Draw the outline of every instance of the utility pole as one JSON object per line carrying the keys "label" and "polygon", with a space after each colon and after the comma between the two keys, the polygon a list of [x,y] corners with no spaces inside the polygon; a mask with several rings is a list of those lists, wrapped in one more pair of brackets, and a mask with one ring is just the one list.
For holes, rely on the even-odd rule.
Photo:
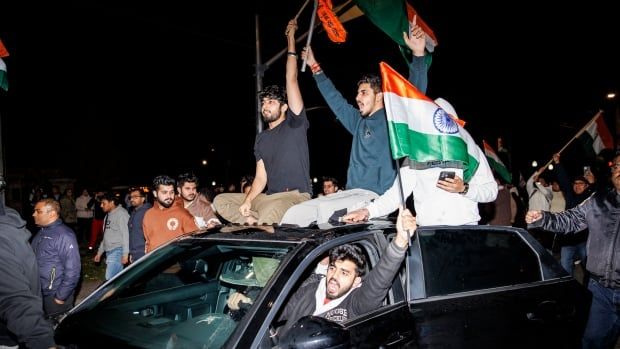
{"label": "utility pole", "polygon": [[260,46],[259,23],[259,17],[257,13],[255,16],[255,33],[256,55],[255,71],[256,81],[256,89],[255,93],[256,103],[256,133],[257,135],[263,131],[263,123],[261,115],[261,102],[258,96],[258,92],[262,90],[263,86],[263,80],[264,72],[267,66],[262,64],[261,59]]}

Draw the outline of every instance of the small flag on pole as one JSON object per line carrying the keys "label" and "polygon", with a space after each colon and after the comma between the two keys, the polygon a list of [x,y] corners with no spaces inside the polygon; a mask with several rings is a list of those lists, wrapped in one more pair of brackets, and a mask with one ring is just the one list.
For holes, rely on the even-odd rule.
{"label": "small flag on pole", "polygon": [[8,57],[9,55],[8,51],[6,49],[1,40],[0,41],[0,88],[6,91],[8,90],[8,86],[7,69],[5,62],[2,59],[2,57]]}
{"label": "small flag on pole", "polygon": [[613,149],[613,139],[602,115],[602,112],[598,112],[588,124],[578,137],[584,147],[589,154],[599,155],[603,149]]}
{"label": "small flag on pole", "polygon": [[510,172],[503,162],[501,160],[497,154],[493,149],[487,142],[483,140],[484,152],[490,166],[504,181],[506,183],[512,183],[512,177]]}
{"label": "small flag on pole", "polygon": [[6,91],[8,91],[8,87],[7,70],[6,65],[2,59],[1,57],[0,60],[0,88]]}

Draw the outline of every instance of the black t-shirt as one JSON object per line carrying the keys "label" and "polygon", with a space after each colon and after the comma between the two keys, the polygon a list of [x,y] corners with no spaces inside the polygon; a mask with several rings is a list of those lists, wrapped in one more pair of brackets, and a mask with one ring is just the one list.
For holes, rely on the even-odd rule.
{"label": "black t-shirt", "polygon": [[263,160],[267,175],[267,194],[296,190],[302,193],[308,193],[312,196],[312,188],[309,173],[309,156],[307,136],[307,131],[309,124],[304,107],[299,115],[295,115],[288,109],[286,115],[286,119],[274,129],[266,129],[257,136],[254,148],[256,161]]}

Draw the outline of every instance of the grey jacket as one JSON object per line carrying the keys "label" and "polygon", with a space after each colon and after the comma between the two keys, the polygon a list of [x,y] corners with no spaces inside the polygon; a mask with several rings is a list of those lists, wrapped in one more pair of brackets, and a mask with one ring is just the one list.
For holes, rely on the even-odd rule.
{"label": "grey jacket", "polygon": [[620,288],[620,194],[615,190],[598,192],[578,206],[560,213],[554,213],[544,212],[542,219],[528,225],[528,228],[540,228],[560,234],[572,234],[589,228],[589,235],[586,246],[588,256],[586,269],[596,277],[606,287]]}
{"label": "grey jacket", "polygon": [[128,227],[129,215],[125,208],[118,206],[107,214],[104,220],[104,235],[103,240],[100,245],[98,251],[99,254],[103,254],[103,252],[110,251],[121,246],[123,255],[129,255],[129,231]]}

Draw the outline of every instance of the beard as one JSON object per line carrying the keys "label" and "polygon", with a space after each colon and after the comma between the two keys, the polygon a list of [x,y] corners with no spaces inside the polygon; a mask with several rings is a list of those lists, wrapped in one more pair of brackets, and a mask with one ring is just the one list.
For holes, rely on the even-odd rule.
{"label": "beard", "polygon": [[197,196],[197,194],[182,195],[181,193],[181,197],[186,201],[190,201],[188,202],[194,201],[194,200]]}
{"label": "beard", "polygon": [[167,199],[164,201],[163,201],[158,198],[157,200],[160,205],[166,208],[170,208],[173,204],[174,203],[174,199]]}
{"label": "beard", "polygon": [[261,112],[264,122],[269,123],[274,121],[278,119],[280,115],[278,114],[273,113],[270,111],[263,111],[262,114]]}
{"label": "beard", "polygon": [[[347,293],[350,289],[350,287],[345,289],[341,288],[339,283],[334,279],[332,278],[327,282],[326,289],[326,298],[331,300],[336,299]],[[330,284],[332,284],[332,288],[336,287],[335,292],[330,293]]]}

